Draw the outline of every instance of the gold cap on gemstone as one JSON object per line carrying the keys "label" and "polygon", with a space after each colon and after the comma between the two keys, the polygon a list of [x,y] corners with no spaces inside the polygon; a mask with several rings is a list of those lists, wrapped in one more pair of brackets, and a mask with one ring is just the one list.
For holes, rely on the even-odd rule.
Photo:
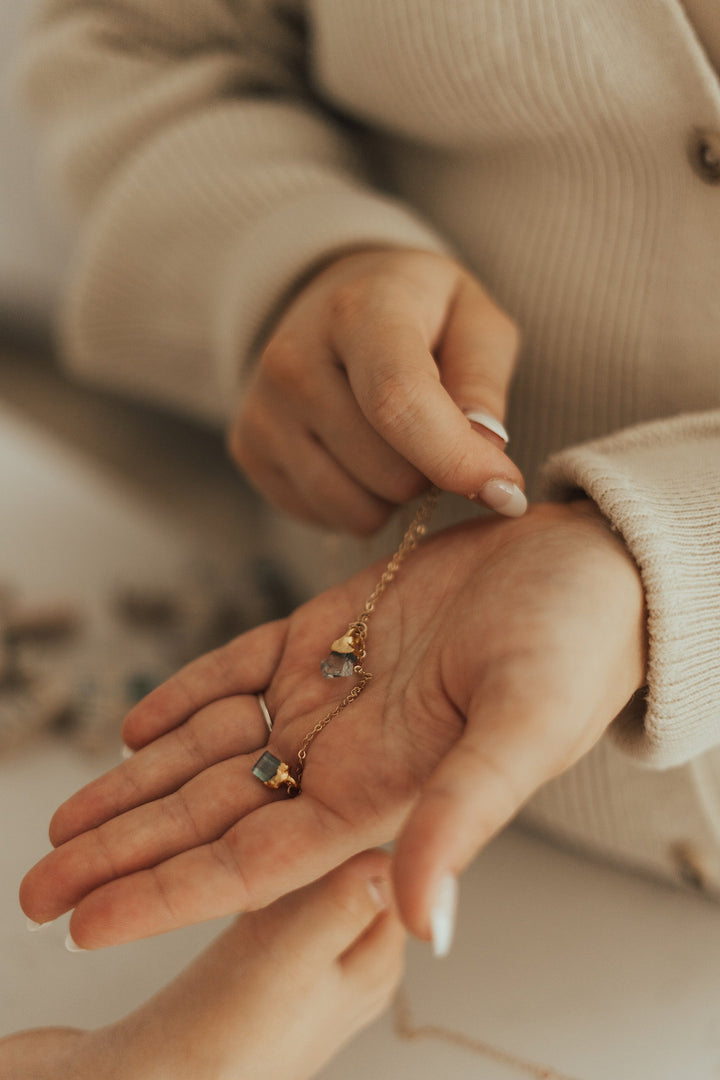
{"label": "gold cap on gemstone", "polygon": [[342,655],[357,654],[358,650],[358,635],[356,631],[350,631],[345,634],[331,643],[331,651]]}

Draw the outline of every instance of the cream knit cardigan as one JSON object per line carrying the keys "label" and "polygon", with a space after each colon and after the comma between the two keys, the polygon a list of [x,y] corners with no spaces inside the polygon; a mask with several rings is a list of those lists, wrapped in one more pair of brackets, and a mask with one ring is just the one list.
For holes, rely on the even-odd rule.
{"label": "cream knit cardigan", "polygon": [[318,262],[351,246],[378,244],[453,251],[480,276],[521,326],[525,339],[508,420],[513,452],[533,491],[561,499],[578,487],[592,497],[625,538],[641,570],[646,589],[651,643],[648,698],[617,720],[601,744],[566,776],[545,786],[524,811],[525,819],[567,841],[676,879],[689,874],[720,893],[720,185],[713,163],[720,152],[720,11],[711,0],[501,0],[47,0],[31,29],[23,62],[24,93],[44,125],[47,169],[60,183],[79,219],[79,242],[61,320],[67,363],[80,374],[218,423],[225,419],[260,340],[294,284]]}

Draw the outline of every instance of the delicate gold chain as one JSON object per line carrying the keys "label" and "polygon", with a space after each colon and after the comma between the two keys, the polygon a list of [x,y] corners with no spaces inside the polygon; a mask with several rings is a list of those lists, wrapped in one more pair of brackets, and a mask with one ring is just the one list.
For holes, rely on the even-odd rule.
{"label": "delicate gold chain", "polygon": [[359,680],[342,700],[317,722],[311,731],[306,734],[299,750],[296,771],[297,786],[290,794],[299,794],[302,777],[309,748],[318,734],[350,704],[358,697],[373,677],[372,673],[366,670],[363,665],[366,654],[366,642],[368,621],[375,609],[376,604],[396,575],[407,555],[414,549],[425,534],[440,492],[433,486],[427,493],[405,532],[399,545],[365,604],[359,619],[349,625],[348,631],[355,635],[358,642],[357,661],[352,670]]}
{"label": "delicate gold chain", "polygon": [[560,1072],[549,1066],[538,1064],[494,1046],[486,1041],[473,1038],[462,1033],[433,1024],[416,1024],[413,1019],[406,990],[403,985],[397,993],[393,1003],[393,1017],[395,1033],[401,1038],[410,1041],[428,1038],[445,1042],[483,1056],[521,1072],[535,1080],[574,1080],[566,1074]]}
{"label": "delicate gold chain", "polygon": [[419,541],[425,534],[436,505],[439,493],[438,489],[434,487],[429,490],[407,529],[396,551],[389,562],[375,588],[366,601],[364,609],[358,621],[366,624],[370,614],[374,611],[375,605],[397,573],[403,560],[417,545]]}
{"label": "delicate gold chain", "polygon": [[361,675],[361,679],[350,691],[342,701],[323,717],[305,737],[298,753],[298,762],[296,770],[296,778],[299,786],[301,781],[308,750],[315,737],[342,711],[354,700],[358,697],[369,681],[373,678],[372,674],[363,670],[361,665],[356,665],[354,669],[356,674]]}

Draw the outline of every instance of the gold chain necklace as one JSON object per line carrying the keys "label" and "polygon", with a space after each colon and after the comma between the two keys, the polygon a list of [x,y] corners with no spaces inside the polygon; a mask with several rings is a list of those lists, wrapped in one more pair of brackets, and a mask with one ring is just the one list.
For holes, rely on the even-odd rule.
{"label": "gold chain necklace", "polygon": [[486,1041],[473,1038],[461,1032],[433,1024],[416,1024],[412,1015],[406,990],[403,986],[397,993],[393,1003],[393,1024],[396,1035],[406,1041],[413,1041],[427,1038],[447,1043],[485,1057],[521,1072],[535,1080],[573,1080],[573,1078],[550,1067],[539,1064],[494,1046]]}
{"label": "gold chain necklace", "polygon": [[253,767],[252,773],[269,788],[276,789],[285,785],[290,796],[300,794],[302,778],[310,746],[319,733],[358,697],[374,676],[365,668],[368,622],[378,602],[398,572],[404,560],[426,533],[439,495],[438,489],[434,487],[429,490],[405,532],[399,545],[367,600],[359,617],[348,625],[345,634],[332,642],[330,654],[321,662],[321,673],[326,678],[340,678],[355,675],[359,680],[339,703],[329,710],[304,737],[297,755],[297,763],[293,775],[288,764],[282,761],[269,751],[265,751]]}

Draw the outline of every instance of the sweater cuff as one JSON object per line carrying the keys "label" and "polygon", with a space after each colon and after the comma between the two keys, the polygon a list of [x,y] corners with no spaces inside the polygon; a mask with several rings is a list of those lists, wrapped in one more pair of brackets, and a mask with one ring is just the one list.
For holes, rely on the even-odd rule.
{"label": "sweater cuff", "polygon": [[222,400],[229,402],[237,399],[251,373],[251,365],[264,337],[300,282],[318,266],[354,249],[374,247],[402,248],[450,254],[449,246],[428,226],[403,205],[383,195],[341,182],[306,193],[294,200],[287,199],[272,213],[264,215],[254,228],[245,233],[224,276],[225,288],[220,303],[216,354],[219,358],[218,373]]}
{"label": "sweater cuff", "polygon": [[577,496],[579,489],[592,499],[622,537],[639,567],[646,595],[649,646],[646,712],[629,708],[610,726],[609,735],[623,750],[643,764],[657,768],[678,766],[720,742],[720,443],[720,412],[713,411],[649,423],[563,451],[550,458],[544,470],[547,497],[560,502]]}

